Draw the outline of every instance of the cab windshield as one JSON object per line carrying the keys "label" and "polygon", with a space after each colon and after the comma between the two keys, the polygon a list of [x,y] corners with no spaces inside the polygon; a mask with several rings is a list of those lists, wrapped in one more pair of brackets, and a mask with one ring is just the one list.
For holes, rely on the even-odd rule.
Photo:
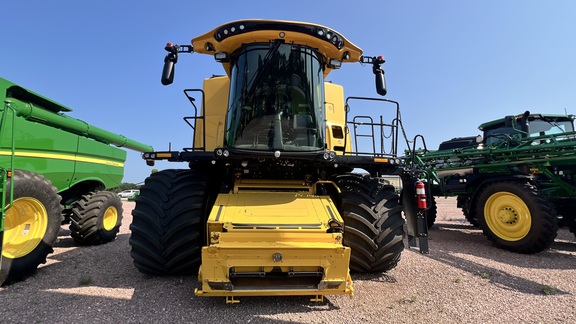
{"label": "cab windshield", "polygon": [[231,56],[231,82],[226,133],[226,146],[236,148],[258,150],[314,151],[325,149],[325,122],[324,118],[323,57],[313,49],[303,46],[298,46],[277,41],[273,43],[254,44],[248,45]]}
{"label": "cab windshield", "polygon": [[528,133],[523,132],[517,128],[503,126],[491,129],[487,129],[483,132],[486,139],[486,144],[489,145],[495,144],[505,140],[506,137],[501,135],[506,135],[510,138],[516,137],[520,138],[525,137],[533,137],[557,134],[561,134],[574,131],[573,123],[572,120],[557,120],[553,118],[544,118],[540,119],[529,120]]}

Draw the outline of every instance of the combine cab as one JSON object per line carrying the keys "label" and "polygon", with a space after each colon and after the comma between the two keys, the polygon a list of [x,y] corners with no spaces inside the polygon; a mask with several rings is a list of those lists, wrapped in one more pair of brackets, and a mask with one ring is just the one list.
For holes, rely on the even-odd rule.
{"label": "combine cab", "polygon": [[[283,21],[246,20],[226,24],[192,40],[192,46],[168,44],[162,83],[171,84],[174,74],[174,66],[180,53],[189,52],[213,55],[224,67],[225,75],[206,79],[202,90],[188,89],[184,91],[194,108],[194,115],[183,118],[194,130],[193,146],[179,151],[144,152],[143,157],[150,165],[156,160],[189,162],[189,169],[160,171],[148,178],[136,199],[130,242],[135,266],[143,273],[156,275],[179,274],[198,274],[200,286],[195,293],[200,296],[225,296],[228,302],[236,302],[235,296],[274,295],[312,295],[316,301],[328,294],[354,294],[349,270],[360,272],[381,272],[394,268],[400,259],[406,226],[411,246],[427,253],[426,230],[422,211],[416,204],[415,177],[397,156],[398,135],[402,128],[398,103],[387,99],[357,98],[344,99],[343,87],[324,81],[328,74],[345,63],[359,62],[371,65],[376,78],[377,93],[386,94],[382,57],[361,57],[362,51],[338,33],[326,27],[307,23]],[[380,104],[380,108],[388,108],[386,123],[381,115],[379,123],[369,116],[350,117],[347,113],[368,102]],[[384,179],[385,175],[400,178],[404,189],[400,199],[399,190]],[[373,144],[354,150],[352,144],[367,138]]]}

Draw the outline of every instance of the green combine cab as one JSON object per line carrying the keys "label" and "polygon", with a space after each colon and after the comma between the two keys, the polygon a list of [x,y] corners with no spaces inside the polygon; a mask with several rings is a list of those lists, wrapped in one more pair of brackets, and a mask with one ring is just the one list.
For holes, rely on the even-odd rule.
{"label": "green combine cab", "polygon": [[1,246],[0,283],[22,279],[35,271],[39,264],[44,263],[53,246],[63,222],[69,222],[71,235],[78,244],[89,245],[102,244],[114,240],[121,224],[122,214],[122,203],[117,194],[104,190],[120,185],[123,176],[126,151],[109,144],[143,152],[151,150],[150,146],[125,138],[66,115],[71,109],[8,81],[0,77],[0,96],[2,103],[0,110],[0,187],[3,207],[0,220]]}
{"label": "green combine cab", "polygon": [[[576,134],[573,123],[575,117],[571,115],[549,115],[525,113],[520,115],[510,116],[482,124],[479,128],[483,133],[483,137],[460,137],[442,143],[438,151],[419,151],[413,157],[416,163],[426,170],[429,178],[428,184],[433,196],[456,196],[459,207],[472,224],[481,228],[486,236],[498,247],[518,253],[536,253],[548,248],[555,238],[559,226],[566,226],[576,235]],[[434,201],[432,197],[432,207],[428,213],[428,225],[432,227],[435,217]]]}

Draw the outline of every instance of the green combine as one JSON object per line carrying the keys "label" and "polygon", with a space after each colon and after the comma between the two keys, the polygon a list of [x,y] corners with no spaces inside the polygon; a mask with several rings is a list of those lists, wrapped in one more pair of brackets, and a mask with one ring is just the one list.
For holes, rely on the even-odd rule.
{"label": "green combine", "polygon": [[112,146],[110,144],[143,152],[152,150],[150,146],[128,139],[121,135],[114,134],[67,115],[71,109],[8,81],[0,77],[0,96],[2,103],[0,110],[0,185],[2,204],[0,223],[1,258],[0,269],[0,283],[19,280],[33,273],[52,251],[62,223],[70,222],[70,234],[77,243],[84,245],[102,244],[114,240],[121,224],[122,214],[122,203],[117,194],[104,190],[120,185],[123,176],[126,151]]}
{"label": "green combine", "polygon": [[[413,155],[414,162],[427,171],[429,179],[428,184],[434,196],[456,196],[458,206],[472,224],[481,228],[486,236],[498,247],[518,253],[537,253],[549,247],[556,237],[558,226],[566,226],[576,235],[576,134],[573,123],[575,117],[571,115],[556,115],[532,114],[528,111],[521,115],[510,116],[480,125],[483,136],[455,138],[442,143],[437,151],[420,151]],[[428,225],[432,227],[435,217],[435,205],[432,197],[431,208],[428,212]]]}

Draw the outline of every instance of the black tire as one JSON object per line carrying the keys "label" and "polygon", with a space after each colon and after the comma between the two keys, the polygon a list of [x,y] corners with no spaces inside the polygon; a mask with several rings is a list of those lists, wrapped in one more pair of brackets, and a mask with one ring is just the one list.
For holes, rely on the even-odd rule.
{"label": "black tire", "polygon": [[168,275],[197,274],[201,261],[201,249],[205,242],[205,224],[207,217],[207,203],[209,195],[209,177],[207,173],[195,170],[165,170],[153,174],[146,180],[135,200],[136,204],[132,212],[133,220],[130,228],[132,232],[129,242],[131,246],[131,254],[135,266],[140,272],[151,275]]}
{"label": "black tire", "polygon": [[383,272],[394,268],[400,260],[401,253],[404,249],[403,238],[403,230],[404,220],[402,216],[402,208],[399,204],[399,200],[393,186],[383,184],[378,178],[374,178],[367,175],[347,174],[338,176],[334,179],[341,191],[339,208],[344,221],[344,245],[349,246],[351,251],[350,269],[355,272]]}
{"label": "black tire", "polygon": [[107,243],[114,240],[116,237],[121,225],[123,208],[121,200],[116,193],[105,191],[100,191],[96,192],[91,192],[83,196],[71,205],[71,220],[70,227],[71,237],[78,243],[84,245],[97,245]]}
{"label": "black tire", "polygon": [[475,209],[476,207],[470,203],[470,199],[472,199],[468,196],[458,196],[457,198],[458,204],[457,202],[458,205],[461,209],[464,216],[469,223],[475,227],[479,227],[480,226],[478,220],[476,216],[476,211]]}
{"label": "black tire", "polygon": [[435,221],[437,217],[437,206],[436,201],[434,196],[431,196],[430,203],[430,205],[426,211],[426,217],[427,227],[428,229],[432,228],[435,223]]}
{"label": "black tire", "polygon": [[63,208],[60,204],[61,199],[52,183],[41,175],[29,171],[15,170],[12,179],[7,181],[7,194],[13,179],[14,187],[13,206],[6,211],[6,217],[4,221],[5,231],[2,252],[2,261],[0,273],[0,284],[21,280],[35,272],[39,264],[46,262],[47,255],[53,252],[53,246],[58,236],[62,219],[62,212]]}
{"label": "black tire", "polygon": [[481,190],[478,196],[476,213],[480,226],[484,233],[497,247],[514,252],[528,254],[536,253],[547,249],[554,240],[557,234],[558,224],[557,214],[554,205],[530,183],[524,182],[502,181],[489,184]]}
{"label": "black tire", "polygon": [[569,203],[563,202],[555,204],[558,215],[562,215],[561,220],[557,226],[562,227],[566,226],[572,234],[573,233],[576,237],[576,204],[571,201]]}
{"label": "black tire", "polygon": [[576,237],[576,220],[573,215],[572,217],[568,218],[564,218],[566,219],[566,225],[571,233],[573,233]]}

